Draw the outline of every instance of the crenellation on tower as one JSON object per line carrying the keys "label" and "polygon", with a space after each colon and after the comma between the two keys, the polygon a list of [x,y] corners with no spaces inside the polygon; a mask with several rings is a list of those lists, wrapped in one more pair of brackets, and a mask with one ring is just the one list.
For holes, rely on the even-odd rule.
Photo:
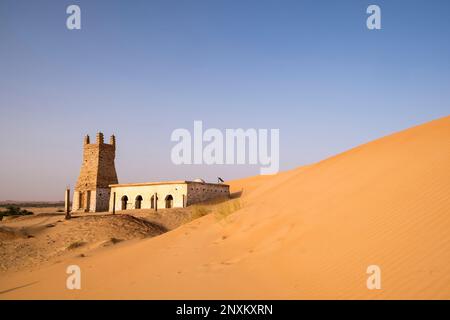
{"label": "crenellation on tower", "polygon": [[96,144],[90,144],[88,135],[84,138],[83,155],[83,160],[78,179],[74,190],[73,201],[73,211],[96,212],[107,211],[110,192],[110,184],[118,183],[114,162],[115,158],[115,136],[112,144],[104,144],[103,133],[98,132],[96,136]]}
{"label": "crenellation on tower", "polygon": [[115,136],[113,133],[110,137],[109,144],[113,146],[115,149],[116,140]]}
{"label": "crenellation on tower", "polygon": [[104,137],[102,132],[98,132],[96,135],[96,144],[103,144],[104,142]]}

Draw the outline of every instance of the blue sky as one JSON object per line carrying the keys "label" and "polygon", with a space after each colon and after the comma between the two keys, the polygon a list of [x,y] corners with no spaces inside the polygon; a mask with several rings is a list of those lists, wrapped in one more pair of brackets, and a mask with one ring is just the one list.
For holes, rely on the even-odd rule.
{"label": "blue sky", "polygon": [[[259,166],[209,166],[205,165],[175,166],[170,162],[170,133],[177,128],[193,129],[193,120],[202,120],[205,128],[280,128],[280,164],[282,171],[314,162],[390,133],[450,114],[450,1],[285,1],[246,0],[138,1],[39,1],[1,0],[0,5],[0,200],[61,200],[65,186],[74,186],[81,163],[82,138],[87,132],[94,136],[99,129],[107,136],[114,132],[117,137],[116,167],[120,182],[202,178],[213,180],[218,176],[230,179],[258,174]],[[380,5],[382,14],[382,30],[371,31],[366,28],[366,8],[371,4]],[[66,7],[74,3],[81,7],[82,30],[71,31],[66,28]]]}

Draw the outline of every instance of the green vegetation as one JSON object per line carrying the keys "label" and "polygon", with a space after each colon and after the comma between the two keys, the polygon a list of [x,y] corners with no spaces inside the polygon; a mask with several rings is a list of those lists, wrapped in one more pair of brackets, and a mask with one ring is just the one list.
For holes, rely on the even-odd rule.
{"label": "green vegetation", "polygon": [[13,201],[7,200],[9,201],[4,201],[0,202],[0,208],[6,208],[10,206],[21,207],[37,208],[50,207],[64,207],[64,203],[63,201],[55,202],[21,202]]}
{"label": "green vegetation", "polygon": [[33,213],[33,212],[23,209],[17,206],[10,205],[6,207],[6,211],[1,211],[0,214],[0,220],[3,219],[4,216],[17,216],[32,215]]}

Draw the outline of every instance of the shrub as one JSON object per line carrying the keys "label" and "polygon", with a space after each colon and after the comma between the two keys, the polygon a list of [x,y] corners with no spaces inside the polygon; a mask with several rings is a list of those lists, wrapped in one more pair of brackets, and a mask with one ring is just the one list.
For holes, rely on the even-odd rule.
{"label": "shrub", "polygon": [[123,239],[120,239],[112,237],[110,240],[112,244],[116,244],[123,241]]}
{"label": "shrub", "polygon": [[20,207],[11,205],[6,207],[6,211],[1,212],[0,215],[5,216],[24,215],[31,215],[34,213],[32,212],[24,209],[20,209]]}
{"label": "shrub", "polygon": [[67,247],[68,250],[71,250],[76,249],[85,245],[87,243],[83,241],[77,241],[75,242],[74,242]]}

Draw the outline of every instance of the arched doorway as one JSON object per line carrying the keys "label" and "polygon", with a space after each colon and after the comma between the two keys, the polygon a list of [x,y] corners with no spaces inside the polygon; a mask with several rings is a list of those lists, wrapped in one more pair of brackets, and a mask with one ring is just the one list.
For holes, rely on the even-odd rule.
{"label": "arched doorway", "polygon": [[154,195],[152,196],[151,197],[151,209],[154,209],[155,207],[155,199]]}
{"label": "arched doorway", "polygon": [[165,208],[172,208],[173,206],[173,199],[172,195],[167,195],[165,199]]}
{"label": "arched doorway", "polygon": [[125,194],[123,197],[122,195],[121,202],[121,210],[126,210],[127,208],[128,197]]}
{"label": "arched doorway", "polygon": [[135,200],[135,209],[141,209],[141,203],[143,199],[141,195],[138,195]]}

